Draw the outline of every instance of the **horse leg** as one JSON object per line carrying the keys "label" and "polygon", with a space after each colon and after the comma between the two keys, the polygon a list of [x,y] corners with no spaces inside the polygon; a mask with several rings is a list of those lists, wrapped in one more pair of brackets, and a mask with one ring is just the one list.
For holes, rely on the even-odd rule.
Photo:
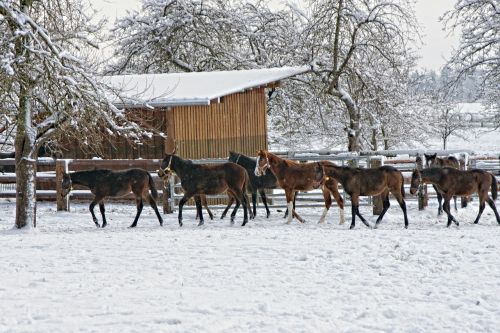
{"label": "horse leg", "polygon": [[485,202],[484,200],[480,198],[479,211],[479,212],[474,222],[474,224],[478,224],[480,217],[482,214],[484,210],[485,206]]}
{"label": "horse leg", "polygon": [[455,211],[458,211],[457,204],[457,196],[453,196],[454,201],[454,205]]}
{"label": "horse leg", "polygon": [[248,221],[248,215],[250,215],[250,218],[253,219],[254,217],[253,213],[251,211],[248,198],[244,189],[243,190],[241,194],[242,203],[244,211],[244,219],[242,225],[243,226],[245,226]]}
{"label": "horse leg", "polygon": [[318,223],[321,224],[325,222],[325,220],[327,213],[331,206],[332,202],[330,192],[327,188],[323,187],[322,191],[324,199],[325,207]]}
{"label": "horse leg", "polygon": [[270,214],[270,212],[267,201],[267,197],[264,189],[259,190],[259,191],[261,198],[266,210],[266,218],[269,218]]}
{"label": "horse leg", "polygon": [[[295,209],[295,203],[298,192],[295,192],[293,198],[293,209]],[[289,212],[288,205],[287,203],[287,208],[284,215],[284,218],[287,218]]]}
{"label": "horse leg", "polygon": [[93,201],[91,203],[89,207],[89,209],[91,213],[93,220],[96,226],[99,228],[100,226],[94,212],[94,208],[97,203],[101,201],[101,199],[96,197],[95,197]]}
{"label": "horse leg", "polygon": [[252,194],[252,201],[253,215],[255,219],[256,214],[257,210],[256,212],[257,198],[257,191],[253,191]]}
{"label": "horse leg", "polygon": [[452,221],[458,226],[459,225],[458,221],[454,218],[450,211],[450,201],[451,197],[447,196],[444,198],[443,210],[447,213],[448,217],[447,226],[448,228],[450,226]]}
{"label": "horse leg", "polygon": [[202,205],[200,196],[198,195],[199,196],[195,196],[195,201],[198,217],[199,215],[199,221],[198,226],[202,226],[204,223],[203,215],[202,210]]}
{"label": "horse leg", "polygon": [[[355,195],[356,196],[351,196],[351,199],[355,215],[357,215],[365,225],[366,226],[369,228],[371,228],[370,224],[368,223],[364,217],[360,214],[359,209],[359,196]],[[354,228],[354,226],[352,223],[350,229]]]}
{"label": "horse leg", "polygon": [[200,195],[201,203],[209,215],[211,221],[212,219],[213,221],[213,214],[209,208],[206,196],[204,195]]}
{"label": "horse leg", "polygon": [[294,204],[295,191],[291,190],[286,190],[285,192],[287,203],[287,209],[288,215],[286,224],[291,224],[293,218]]}
{"label": "horse leg", "polygon": [[231,224],[234,224],[234,222],[237,211],[238,210],[241,203],[239,202],[241,201],[237,199],[233,197],[233,198],[236,202],[235,207],[232,212],[230,218],[231,216]]}
{"label": "horse leg", "polygon": [[344,202],[342,197],[338,191],[337,183],[336,185],[335,183],[335,187],[331,188],[330,191],[334,198],[339,208],[340,220],[339,224],[341,225],[345,223],[344,208]]}
{"label": "horse leg", "polygon": [[105,216],[105,207],[103,202],[102,200],[99,204],[99,207],[103,221],[101,227],[104,228],[107,224],[107,222]]}
{"label": "horse leg", "polygon": [[443,211],[442,202],[443,197],[442,197],[441,193],[440,193],[435,185],[433,185],[433,187],[436,193],[438,202],[438,215],[441,215]]}
{"label": "horse leg", "polygon": [[159,211],[157,207],[156,202],[153,197],[149,194],[148,195],[148,201],[150,205],[154,210],[159,222],[160,226],[163,226],[163,220]]}
{"label": "horse leg", "polygon": [[378,228],[378,225],[381,221],[383,217],[389,208],[390,207],[389,194],[387,193],[383,193],[382,195],[383,205],[383,209],[381,213],[378,217],[375,224],[374,228]]}
{"label": "horse leg", "polygon": [[184,194],[184,195],[179,202],[179,211],[178,218],[179,226],[181,227],[183,226],[182,219],[182,209],[184,205],[189,199],[192,195],[190,195]]}
{"label": "horse leg", "polygon": [[136,199],[137,213],[135,218],[133,222],[130,226],[130,228],[132,228],[136,227],[137,223],[138,220],[143,208],[143,201],[141,197],[137,198]]}
{"label": "horse leg", "polygon": [[221,219],[223,219],[226,215],[228,211],[234,202],[236,200],[231,196],[229,196],[228,204],[227,205],[221,216]]}
{"label": "horse leg", "polygon": [[500,217],[495,205],[494,201],[493,201],[489,196],[487,200],[488,204],[494,212],[497,220],[497,223],[500,224]]}

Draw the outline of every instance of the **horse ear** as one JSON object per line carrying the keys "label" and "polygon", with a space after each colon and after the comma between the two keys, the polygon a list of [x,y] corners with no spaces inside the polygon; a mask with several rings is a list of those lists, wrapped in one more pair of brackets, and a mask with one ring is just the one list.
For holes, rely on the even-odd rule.
{"label": "horse ear", "polygon": [[434,153],[434,154],[429,157],[436,158],[437,157],[437,153]]}

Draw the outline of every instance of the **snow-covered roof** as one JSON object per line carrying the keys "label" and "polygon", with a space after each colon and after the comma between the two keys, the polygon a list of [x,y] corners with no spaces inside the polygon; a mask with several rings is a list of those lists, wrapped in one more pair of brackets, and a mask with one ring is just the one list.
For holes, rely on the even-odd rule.
{"label": "snow-covered roof", "polygon": [[116,105],[122,107],[140,107],[147,105],[154,107],[189,105],[209,105],[211,101],[227,95],[266,85],[310,70],[310,66],[288,67],[246,70],[202,72],[156,74],[125,75],[111,76],[104,77],[104,82],[114,88],[122,91],[120,101],[116,100]]}

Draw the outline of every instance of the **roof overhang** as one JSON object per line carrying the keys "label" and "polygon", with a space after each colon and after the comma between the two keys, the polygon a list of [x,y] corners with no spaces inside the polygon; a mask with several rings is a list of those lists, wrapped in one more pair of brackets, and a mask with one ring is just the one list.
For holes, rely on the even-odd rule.
{"label": "roof overhang", "polygon": [[255,88],[262,87],[281,80],[310,71],[309,65],[299,67],[288,67],[230,71],[199,72],[181,73],[151,74],[107,76],[103,78],[104,83],[110,86],[114,92],[112,99],[117,107],[128,108],[142,108],[146,107],[161,108],[177,106],[202,105],[210,105],[211,101],[218,100],[222,97]]}

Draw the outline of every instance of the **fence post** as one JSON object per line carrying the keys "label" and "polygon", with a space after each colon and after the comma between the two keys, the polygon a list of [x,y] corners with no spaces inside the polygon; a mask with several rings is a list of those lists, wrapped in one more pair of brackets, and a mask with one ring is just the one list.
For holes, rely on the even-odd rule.
{"label": "fence post", "polygon": [[68,162],[70,161],[65,159],[61,160],[57,159],[56,162],[56,195],[57,211],[69,211],[70,206],[69,205],[69,193],[67,196],[63,196],[62,183],[64,173],[68,173]]}
{"label": "fence post", "polygon": [[[419,186],[418,195],[418,209],[421,210],[425,209],[425,208],[428,204],[427,184],[423,184]],[[417,153],[415,164],[416,162],[416,167],[419,171],[423,170],[423,162],[422,158],[419,153],[418,155]]]}
{"label": "fence post", "polygon": [[[383,209],[383,201],[380,195],[372,196],[373,215],[379,215],[382,213]],[[373,157],[373,156],[368,160],[369,164],[369,168],[378,168],[384,165],[384,156],[379,156]]]}
{"label": "fence post", "polygon": [[173,212],[174,199],[173,198],[173,185],[172,183],[175,177],[171,176],[167,182],[164,182],[163,193],[162,200],[163,198],[163,213],[166,214],[172,214]]}

